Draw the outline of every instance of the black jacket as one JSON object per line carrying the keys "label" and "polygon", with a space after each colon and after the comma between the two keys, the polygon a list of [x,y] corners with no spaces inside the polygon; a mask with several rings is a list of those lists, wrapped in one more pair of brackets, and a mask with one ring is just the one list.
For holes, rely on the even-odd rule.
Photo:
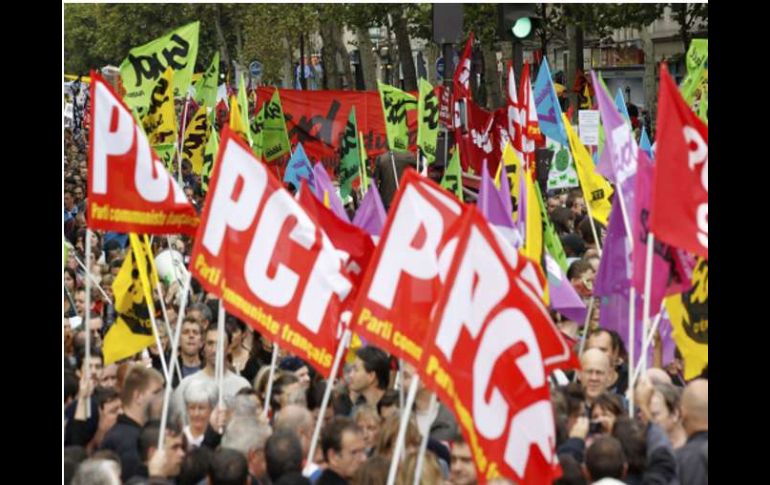
{"label": "black jacket", "polygon": [[124,414],[118,416],[116,424],[107,432],[101,444],[100,448],[114,451],[120,457],[122,470],[121,477],[123,481],[141,473],[142,465],[142,461],[139,455],[138,443],[139,437],[142,427],[136,422]]}
{"label": "black jacket", "polygon": [[706,485],[708,482],[708,431],[704,431],[696,433],[690,437],[685,445],[676,452],[676,457],[678,468],[678,472],[681,485]]}
{"label": "black jacket", "polygon": [[315,483],[315,485],[347,485],[348,481],[330,469],[326,468]]}

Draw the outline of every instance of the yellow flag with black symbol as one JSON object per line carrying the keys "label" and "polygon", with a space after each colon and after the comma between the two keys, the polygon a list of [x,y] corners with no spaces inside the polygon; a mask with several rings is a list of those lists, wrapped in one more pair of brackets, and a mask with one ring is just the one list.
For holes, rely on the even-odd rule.
{"label": "yellow flag with black symbol", "polygon": [[208,193],[208,188],[211,175],[213,172],[215,158],[218,151],[219,143],[219,137],[215,130],[211,129],[209,137],[205,149],[203,166],[201,176],[201,187],[204,194]]}
{"label": "yellow flag with black symbol", "polygon": [[[509,186],[512,199],[512,204],[513,212],[512,217],[514,222],[518,221],[518,214],[520,191],[521,190],[520,179],[522,168],[522,163],[510,142],[507,142],[503,152],[503,162],[505,165],[507,176],[509,180]],[[499,175],[496,178],[496,184],[499,188],[502,182]],[[499,164],[498,169],[499,174],[503,164]]]}
{"label": "yellow flag with black symbol", "polygon": [[610,211],[612,207],[610,200],[613,190],[609,183],[596,171],[594,162],[584,146],[575,133],[567,117],[563,114],[563,121],[568,137],[579,181],[587,203],[590,209],[590,215],[596,220],[606,226],[608,222]]}
{"label": "yellow flag with black symbol", "polygon": [[191,162],[193,172],[197,175],[201,175],[203,167],[205,151],[210,131],[206,106],[202,105],[195,114],[189,124],[185,132],[182,152],[183,158]]}
{"label": "yellow flag with black symbol", "polygon": [[664,300],[672,328],[672,336],[683,357],[684,363],[684,379],[689,380],[699,376],[708,363],[708,261],[699,257],[692,274],[690,289],[682,293],[668,297]]}
{"label": "yellow flag with black symbol", "polygon": [[177,127],[173,93],[173,70],[169,67],[158,81],[152,91],[150,98],[150,103],[147,114],[142,118],[142,124],[151,146],[170,144],[174,144],[177,139]]}
{"label": "yellow flag with black symbol", "polygon": [[131,247],[112,286],[115,299],[116,320],[105,336],[103,346],[104,364],[107,365],[132,356],[155,343],[150,315],[154,310],[152,289],[157,284],[158,276],[153,263],[152,254],[147,236],[142,241],[137,234],[131,233],[129,237]]}
{"label": "yellow flag with black symbol", "polygon": [[386,130],[386,135],[389,149],[394,152],[398,152],[409,153],[409,133],[407,121],[407,111],[417,109],[418,107],[418,100],[413,96],[395,87],[379,82],[377,82],[380,95]]}

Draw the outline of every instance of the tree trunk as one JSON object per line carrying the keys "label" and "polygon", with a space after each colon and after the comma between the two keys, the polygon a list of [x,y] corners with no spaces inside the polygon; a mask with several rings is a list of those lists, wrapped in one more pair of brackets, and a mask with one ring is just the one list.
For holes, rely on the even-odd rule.
{"label": "tree trunk", "polygon": [[337,26],[334,30],[337,48],[337,52],[340,58],[342,70],[347,89],[351,90],[355,90],[355,81],[353,76],[349,53],[343,39],[343,34],[341,24],[337,24]]}
{"label": "tree trunk", "polygon": [[499,74],[497,70],[497,64],[496,49],[494,45],[481,44],[484,61],[484,76],[486,88],[487,100],[487,108],[494,110],[502,106],[501,86]]}
{"label": "tree trunk", "polygon": [[438,55],[438,48],[433,42],[429,42],[426,47],[425,52],[425,58],[427,74],[427,80],[435,87],[439,82],[438,77],[436,71],[435,65]]}
{"label": "tree trunk", "polygon": [[399,58],[404,78],[404,84],[403,89],[406,91],[417,91],[417,80],[415,64],[412,54],[410,39],[407,29],[407,24],[402,12],[392,14],[393,27],[398,47]]}
{"label": "tree trunk", "polygon": [[645,107],[648,113],[651,128],[653,128],[656,119],[657,105],[657,93],[656,62],[654,56],[654,46],[651,35],[647,27],[641,27],[640,32],[640,37],[643,43],[644,56],[644,77],[643,81],[645,100]]}
{"label": "tree trunk", "polygon": [[376,60],[373,51],[373,45],[367,28],[357,28],[357,37],[359,44],[359,48],[361,64],[363,71],[364,83],[366,91],[373,91],[377,90],[377,73]]}
{"label": "tree trunk", "polygon": [[333,28],[329,19],[321,22],[319,32],[322,39],[321,58],[322,56],[324,78],[323,89],[336,90],[340,88],[339,79],[337,71],[336,54],[336,50],[332,32]]}
{"label": "tree trunk", "polygon": [[284,41],[286,48],[286,55],[282,71],[283,85],[285,88],[294,89],[293,79],[294,75],[293,58],[293,51],[291,38],[287,35],[286,39]]}
{"label": "tree trunk", "polygon": [[567,28],[568,60],[567,73],[567,83],[568,97],[570,106],[574,106],[574,116],[576,117],[579,106],[578,99],[578,93],[574,92],[574,87],[578,69],[583,69],[583,33],[581,28],[574,24],[569,24]]}
{"label": "tree trunk", "polygon": [[227,69],[230,69],[230,57],[221,22],[221,5],[216,3],[214,13],[214,22],[216,33],[216,37],[221,56],[221,59],[227,67]]}

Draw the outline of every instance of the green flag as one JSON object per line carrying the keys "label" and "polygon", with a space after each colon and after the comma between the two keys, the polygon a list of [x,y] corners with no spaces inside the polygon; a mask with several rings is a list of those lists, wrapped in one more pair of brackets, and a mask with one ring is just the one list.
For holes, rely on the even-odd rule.
{"label": "green flag", "polygon": [[707,123],[708,99],[708,39],[693,39],[688,50],[686,60],[688,74],[682,82],[680,88],[684,100],[703,121]]}
{"label": "green flag", "polygon": [[176,169],[175,158],[176,151],[177,147],[175,143],[169,143],[156,145],[152,147],[155,151],[159,158],[170,173],[174,173]]}
{"label": "green flag", "polygon": [[360,174],[360,153],[358,147],[357,125],[355,115],[355,106],[352,106],[341,144],[341,159],[339,169],[340,194],[343,201],[346,200],[352,190],[352,183]]}
{"label": "green flag", "polygon": [[213,107],[216,106],[217,85],[219,73],[219,52],[216,52],[211,62],[210,66],[206,70],[201,77],[195,84],[195,100],[198,105],[205,105],[209,107]]}
{"label": "green flag", "polygon": [[458,147],[455,147],[454,152],[448,166],[446,167],[445,172],[440,184],[443,188],[455,194],[460,201],[463,202],[462,181],[462,172]]}
{"label": "green flag", "polygon": [[214,129],[212,129],[205,150],[201,178],[201,185],[203,193],[207,193],[210,179],[213,169],[215,158],[217,154],[219,145],[219,139],[218,135]]}
{"label": "green flag", "polygon": [[547,213],[540,189],[540,184],[536,183],[534,185],[542,220],[544,227],[543,242],[547,251],[558,264],[565,275],[567,273],[568,267],[565,253],[563,247],[550,218]]}
{"label": "green flag", "polygon": [[248,142],[250,146],[253,146],[253,141],[249,127],[248,110],[249,106],[246,91],[246,86],[243,73],[241,73],[239,81],[239,86],[237,98],[237,102],[239,110],[239,114],[241,119],[243,128]]}
{"label": "green flag", "polygon": [[196,61],[198,49],[199,26],[200,22],[196,21],[139,47],[130,50],[127,58],[121,63],[120,70],[122,84],[126,92],[123,97],[129,108],[136,108],[143,117],[149,104],[152,89],[167,67],[171,67],[174,72],[173,81],[174,97],[184,97],[188,90]]}
{"label": "green flag", "polygon": [[395,152],[408,152],[409,142],[407,120],[407,110],[417,108],[417,100],[411,95],[390,85],[384,84],[378,81],[378,88],[380,94],[386,128],[386,132],[389,148]]}
{"label": "green flag", "polygon": [[270,162],[290,152],[290,145],[285,120],[278,89],[276,89],[269,103],[264,106],[263,151],[266,161]]}
{"label": "green flag", "polygon": [[420,78],[419,83],[418,118],[418,127],[417,144],[429,165],[434,162],[435,158],[438,129],[438,104],[436,96],[432,86],[424,79]]}
{"label": "green flag", "polygon": [[253,141],[252,149],[256,157],[260,160],[262,159],[264,140],[263,132],[264,128],[264,118],[265,106],[269,103],[264,103],[258,112],[256,117],[254,118],[249,126],[250,133]]}

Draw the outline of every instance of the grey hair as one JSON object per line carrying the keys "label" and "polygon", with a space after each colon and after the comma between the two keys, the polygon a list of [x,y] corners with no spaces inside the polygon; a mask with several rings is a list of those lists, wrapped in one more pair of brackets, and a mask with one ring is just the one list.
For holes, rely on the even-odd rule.
{"label": "grey hair", "polygon": [[70,485],[121,485],[120,475],[121,473],[120,467],[114,460],[106,459],[95,459],[91,458],[84,461],[79,465]]}
{"label": "grey hair", "polygon": [[216,405],[217,399],[217,389],[215,384],[210,381],[198,380],[194,380],[185,388],[183,396],[185,404],[200,403],[206,402],[210,404],[213,409]]}
{"label": "grey hair", "polygon": [[213,322],[213,315],[211,309],[207,304],[203,303],[196,303],[188,306],[188,311],[192,310],[196,310],[201,312],[202,318],[210,322]]}
{"label": "grey hair", "polygon": [[232,419],[227,426],[221,442],[221,447],[235,450],[241,453],[247,458],[250,451],[255,450],[263,450],[267,440],[271,434],[271,430],[268,425],[259,423],[255,417],[239,417]]}
{"label": "grey hair", "polygon": [[258,400],[257,396],[247,395],[234,395],[229,404],[230,410],[231,408],[233,418],[239,418],[256,417],[258,405],[254,398]]}

